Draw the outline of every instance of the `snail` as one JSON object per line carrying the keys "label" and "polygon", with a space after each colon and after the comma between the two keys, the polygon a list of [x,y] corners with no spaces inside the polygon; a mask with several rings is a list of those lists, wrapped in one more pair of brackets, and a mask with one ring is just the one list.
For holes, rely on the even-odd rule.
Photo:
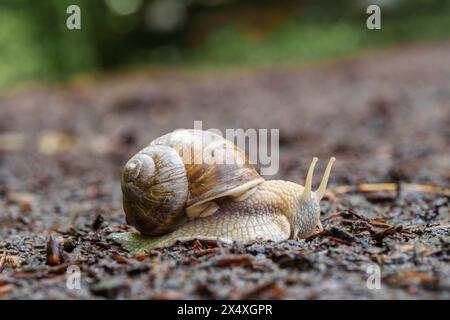
{"label": "snail", "polygon": [[197,239],[214,240],[219,239],[224,242],[231,242],[235,241],[245,243],[261,240],[278,242],[289,239],[305,238],[322,229],[319,203],[325,193],[334,157],[330,159],[319,187],[316,191],[312,191],[312,180],[314,168],[318,160],[315,156],[309,167],[304,186],[291,182],[280,180],[265,180],[249,162],[245,153],[230,141],[217,134],[208,131],[194,130],[177,130],[156,139],[130,159],[125,165],[122,174],[121,185],[123,196],[123,206],[127,223],[135,227],[139,232],[119,233],[110,234],[110,238],[132,252],[147,251],[159,247],[172,246],[175,242]]}

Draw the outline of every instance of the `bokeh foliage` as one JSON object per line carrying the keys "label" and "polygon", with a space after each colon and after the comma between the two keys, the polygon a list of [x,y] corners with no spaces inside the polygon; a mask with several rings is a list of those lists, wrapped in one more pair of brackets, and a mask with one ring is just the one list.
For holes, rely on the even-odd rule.
{"label": "bokeh foliage", "polygon": [[[298,1],[287,0],[277,1],[260,0],[254,1],[146,0],[0,0],[0,89],[25,81],[60,81],[76,74],[93,72],[130,65],[150,65],[200,68],[246,66],[274,66],[296,64],[322,59],[334,59],[362,50],[384,47],[403,42],[446,39],[450,37],[450,1],[440,0],[420,0]],[[368,31],[365,26],[367,4],[380,4],[382,11],[382,31]],[[82,31],[71,31],[66,28],[66,7],[71,4],[79,4],[82,14]]]}

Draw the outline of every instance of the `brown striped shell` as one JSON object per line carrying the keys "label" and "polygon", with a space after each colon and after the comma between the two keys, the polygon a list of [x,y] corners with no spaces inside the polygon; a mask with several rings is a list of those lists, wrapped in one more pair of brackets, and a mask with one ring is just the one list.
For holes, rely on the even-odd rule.
{"label": "brown striped shell", "polygon": [[187,210],[216,199],[237,194],[236,191],[243,192],[264,181],[247,159],[245,153],[231,142],[216,134],[208,131],[192,130],[178,130],[158,138],[153,141],[129,160],[123,169],[122,180],[123,204],[128,223],[144,234],[152,236],[162,235],[174,230],[187,220]]}

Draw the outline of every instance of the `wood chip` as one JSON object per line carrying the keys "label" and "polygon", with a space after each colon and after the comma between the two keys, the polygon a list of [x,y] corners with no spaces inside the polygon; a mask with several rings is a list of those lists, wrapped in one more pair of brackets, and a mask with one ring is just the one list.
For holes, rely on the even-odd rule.
{"label": "wood chip", "polygon": [[147,253],[143,253],[145,254],[140,254],[132,256],[132,258],[139,261],[143,261],[149,257],[149,254]]}
{"label": "wood chip", "polygon": [[46,248],[46,263],[49,265],[53,266],[58,265],[62,263],[61,250],[58,242],[54,240],[52,236],[49,236],[47,241]]}
{"label": "wood chip", "polygon": [[128,264],[128,260],[124,257],[120,255],[116,254],[113,254],[111,257],[112,259],[121,264]]}
{"label": "wood chip", "polygon": [[23,192],[12,192],[8,194],[8,203],[16,204],[20,207],[22,211],[31,211],[36,201],[35,196],[34,194]]}
{"label": "wood chip", "polygon": [[250,256],[242,255],[236,255],[234,256],[229,255],[218,258],[216,263],[218,267],[229,267],[248,266],[253,264],[253,260]]}

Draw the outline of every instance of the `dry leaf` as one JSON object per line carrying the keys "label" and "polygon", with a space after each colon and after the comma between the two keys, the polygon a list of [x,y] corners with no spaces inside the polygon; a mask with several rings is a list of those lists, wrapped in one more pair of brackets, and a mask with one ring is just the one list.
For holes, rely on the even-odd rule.
{"label": "dry leaf", "polygon": [[14,255],[10,255],[5,253],[2,256],[1,254],[0,260],[4,260],[3,256],[6,255],[5,261],[6,263],[4,264],[8,264],[11,268],[15,268],[19,267],[24,264],[26,260],[23,258],[19,256]]}
{"label": "dry leaf", "polygon": [[8,201],[15,204],[19,205],[23,211],[30,211],[33,207],[36,200],[34,195],[30,193],[22,192],[12,192],[8,194]]}
{"label": "dry leaf", "polygon": [[75,138],[67,134],[58,132],[49,131],[41,134],[40,138],[38,142],[38,149],[40,153],[49,155],[54,154],[60,152],[69,150],[75,146],[76,142]]}
{"label": "dry leaf", "polygon": [[0,134],[0,151],[7,152],[15,152],[20,151],[24,148],[26,137],[25,139],[25,134],[21,133],[13,132],[6,132]]}

